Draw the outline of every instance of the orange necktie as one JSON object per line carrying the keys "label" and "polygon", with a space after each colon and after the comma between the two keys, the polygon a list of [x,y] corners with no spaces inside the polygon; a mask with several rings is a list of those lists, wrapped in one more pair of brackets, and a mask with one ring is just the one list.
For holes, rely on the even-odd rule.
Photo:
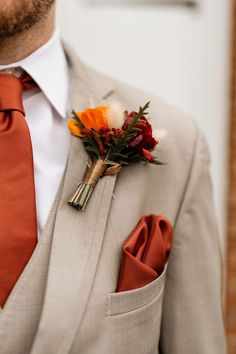
{"label": "orange necktie", "polygon": [[24,73],[20,79],[8,74],[0,73],[0,306],[3,307],[16,282],[30,258],[34,250],[37,243],[37,228],[36,213],[34,181],[33,156],[29,129],[25,119],[25,114],[22,101],[22,94],[24,89],[28,89],[32,87],[32,79]]}

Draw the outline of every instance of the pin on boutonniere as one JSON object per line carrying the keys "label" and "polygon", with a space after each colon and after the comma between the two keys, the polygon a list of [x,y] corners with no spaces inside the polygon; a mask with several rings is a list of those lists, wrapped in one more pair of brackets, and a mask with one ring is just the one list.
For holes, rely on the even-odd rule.
{"label": "pin on boutonniere", "polygon": [[110,106],[101,106],[87,109],[83,112],[77,112],[73,111],[73,118],[68,121],[68,127],[72,134],[82,140],[85,148],[91,160],[82,182],[80,182],[75,193],[68,203],[72,206],[79,210],[84,210],[89,199],[99,179],[106,175],[114,175],[119,173],[122,167],[130,164],[144,161],[155,164],[161,164],[151,153],[159,142],[153,136],[152,126],[146,117],[148,113],[150,102],[140,108],[138,112],[130,112],[124,111],[118,103]]}

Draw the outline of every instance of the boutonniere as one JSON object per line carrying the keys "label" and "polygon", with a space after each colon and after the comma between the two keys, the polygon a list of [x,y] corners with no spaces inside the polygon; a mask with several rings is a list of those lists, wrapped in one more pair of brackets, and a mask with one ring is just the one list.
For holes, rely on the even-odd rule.
{"label": "boutonniere", "polygon": [[118,103],[110,106],[101,106],[87,109],[83,112],[77,112],[73,111],[73,118],[68,120],[68,127],[72,134],[82,140],[85,148],[91,160],[88,164],[88,168],[82,182],[80,182],[76,192],[68,203],[72,206],[79,210],[84,210],[89,199],[99,179],[106,175],[113,175],[119,173],[123,167],[130,164],[144,161],[155,164],[161,164],[152,153],[158,142],[154,137],[151,125],[146,117],[148,114],[147,110],[150,103],[149,101],[145,106],[141,107],[138,112],[130,112],[124,111]]}

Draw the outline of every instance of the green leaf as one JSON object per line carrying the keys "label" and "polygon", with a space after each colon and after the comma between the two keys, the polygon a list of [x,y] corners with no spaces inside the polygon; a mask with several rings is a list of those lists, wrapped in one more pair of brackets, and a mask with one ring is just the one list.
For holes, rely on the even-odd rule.
{"label": "green leaf", "polygon": [[91,137],[85,137],[84,139],[83,137],[83,142],[92,146],[96,148],[97,148],[97,144],[95,140]]}
{"label": "green leaf", "polygon": [[73,119],[75,119],[77,121],[79,128],[83,129],[85,127],[82,123],[80,119],[77,115],[75,111],[73,110],[72,109]]}
{"label": "green leaf", "polygon": [[115,152],[117,153],[113,153],[109,156],[119,157],[122,158],[126,158],[124,159],[128,158],[128,156],[121,153]]}
{"label": "green leaf", "polygon": [[164,163],[156,159],[151,163],[158,165],[167,165],[167,163]]}
{"label": "green leaf", "polygon": [[124,165],[128,166],[129,164],[129,162],[123,161],[118,162],[122,165]]}
{"label": "green leaf", "polygon": [[87,146],[86,149],[89,153],[90,152],[94,153],[97,157],[98,159],[100,156],[98,150],[96,148],[89,146]]}

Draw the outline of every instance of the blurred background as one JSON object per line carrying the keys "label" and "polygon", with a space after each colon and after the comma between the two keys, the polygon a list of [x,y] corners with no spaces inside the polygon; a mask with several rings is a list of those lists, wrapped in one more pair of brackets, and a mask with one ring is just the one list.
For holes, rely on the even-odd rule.
{"label": "blurred background", "polygon": [[[229,354],[236,354],[236,239],[236,212],[232,215],[232,209],[236,199],[236,165],[232,171],[234,156],[231,150],[236,136],[236,123],[234,135],[232,129],[234,120],[234,100],[236,103],[236,81],[233,74],[236,69],[236,61],[233,60],[236,55],[236,45],[234,46],[234,0],[70,0],[70,2],[59,0],[58,17],[62,35],[77,51],[80,57],[86,62],[99,70],[151,92],[172,104],[180,107],[195,118],[205,133],[209,144],[212,160],[211,170],[213,181],[216,208],[220,231],[222,249],[227,267],[226,316],[229,344]],[[235,190],[235,198],[232,197]]]}

